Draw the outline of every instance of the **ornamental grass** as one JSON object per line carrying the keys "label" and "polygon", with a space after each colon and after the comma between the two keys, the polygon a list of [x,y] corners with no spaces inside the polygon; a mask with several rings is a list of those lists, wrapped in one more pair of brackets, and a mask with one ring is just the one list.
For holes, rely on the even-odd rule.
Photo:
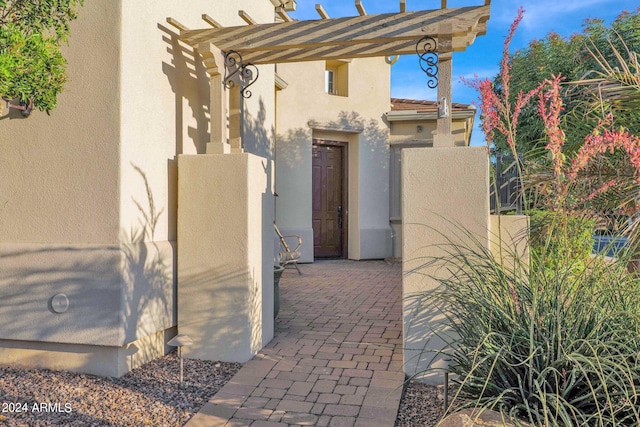
{"label": "ornamental grass", "polygon": [[425,295],[425,304],[439,307],[444,319],[442,327],[450,332],[440,335],[448,345],[442,352],[450,361],[450,369],[459,387],[452,405],[459,409],[469,407],[486,408],[502,412],[517,424],[524,422],[539,426],[640,426],[640,280],[626,269],[625,253],[615,262],[604,257],[592,257],[578,272],[568,258],[565,264],[555,259],[552,272],[538,250],[531,250],[530,259],[520,259],[516,253],[502,253],[502,259],[510,258],[510,262],[501,262],[480,242],[467,235],[475,244],[460,246],[452,243],[446,247],[447,256],[427,261],[442,266],[449,274],[433,278],[441,284],[437,290]]}

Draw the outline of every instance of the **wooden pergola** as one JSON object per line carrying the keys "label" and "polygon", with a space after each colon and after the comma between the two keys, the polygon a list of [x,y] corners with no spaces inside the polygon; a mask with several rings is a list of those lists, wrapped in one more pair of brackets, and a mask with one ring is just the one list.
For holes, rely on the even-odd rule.
{"label": "wooden pergola", "polygon": [[[371,57],[385,57],[416,53],[423,49],[425,54],[437,56],[438,100],[451,100],[451,54],[455,51],[462,51],[472,44],[478,35],[484,35],[490,15],[490,0],[484,0],[482,5],[448,9],[446,0],[441,0],[439,9],[406,12],[406,0],[400,0],[398,13],[368,15],[361,0],[354,0],[358,16],[331,19],[320,5],[316,6],[320,19],[300,21],[292,20],[282,6],[275,9],[282,22],[258,24],[245,11],[239,11],[239,15],[248,25],[224,27],[207,15],[201,16],[210,28],[191,30],[171,18],[167,18],[168,22],[180,30],[180,39],[197,50],[202,56],[211,80],[211,141],[206,152],[217,153],[240,151],[239,129],[240,87],[250,84],[258,72],[254,65]],[[451,117],[438,118],[438,135],[445,137],[450,134]],[[226,143],[227,100],[223,92],[226,87],[234,87],[228,96],[230,145]],[[431,68],[433,60],[427,58],[426,69]],[[421,39],[427,43],[427,48],[418,46]]]}

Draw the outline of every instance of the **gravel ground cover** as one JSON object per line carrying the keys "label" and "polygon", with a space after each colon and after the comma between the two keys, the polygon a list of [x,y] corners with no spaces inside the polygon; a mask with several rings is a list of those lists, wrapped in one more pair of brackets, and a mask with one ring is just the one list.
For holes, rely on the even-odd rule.
{"label": "gravel ground cover", "polygon": [[70,426],[86,427],[91,426],[183,426],[242,366],[237,363],[225,363],[184,359],[184,385],[179,387],[179,360],[175,352],[151,362],[118,379],[59,371],[41,370],[24,370],[0,367],[0,425],[9,427]]}
{"label": "gravel ground cover", "polygon": [[[175,352],[151,362],[118,379],[59,371],[43,370],[28,370],[0,367],[0,425],[10,427],[71,426],[85,427],[92,426],[182,426],[241,368],[241,364],[215,362],[185,359],[184,387],[179,387],[179,361]],[[395,427],[428,427],[436,425],[443,413],[443,388],[408,380],[405,386],[396,421]]]}
{"label": "gravel ground cover", "polygon": [[402,399],[401,399],[395,425],[397,427],[428,427],[435,426],[440,420],[443,414],[444,401],[443,386],[430,386],[414,380],[408,380],[405,384]]}

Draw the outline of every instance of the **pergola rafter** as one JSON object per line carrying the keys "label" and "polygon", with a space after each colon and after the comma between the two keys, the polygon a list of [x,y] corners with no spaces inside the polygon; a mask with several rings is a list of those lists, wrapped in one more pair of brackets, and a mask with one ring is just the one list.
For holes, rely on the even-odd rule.
{"label": "pergola rafter", "polygon": [[[451,52],[464,50],[473,43],[477,35],[485,35],[490,14],[490,0],[485,0],[483,5],[447,9],[447,0],[441,0],[441,9],[406,12],[406,0],[400,0],[398,13],[367,15],[362,0],[354,0],[358,16],[331,19],[321,5],[315,5],[321,19],[300,21],[291,20],[281,2],[271,0],[282,22],[262,24],[255,22],[245,11],[239,11],[239,17],[249,25],[223,27],[207,15],[201,17],[212,27],[192,30],[168,17],[167,22],[179,30],[181,40],[199,51],[210,77],[210,94],[211,130],[207,153],[242,152],[240,137],[241,96],[250,96],[247,91],[260,73],[255,65],[375,57],[390,57],[405,54],[419,54],[422,68],[429,80],[428,87],[438,87],[438,101],[444,112],[437,122],[437,134],[434,138],[434,144],[452,145],[451,120],[446,108],[451,99],[451,83],[452,77]],[[422,45],[425,40],[434,44]],[[223,91],[230,89],[227,96]],[[226,123],[228,117],[228,135]]]}
{"label": "pergola rafter", "polygon": [[[485,34],[490,12],[488,3],[482,6],[369,15],[340,18],[287,22],[192,30],[185,29],[180,32],[180,39],[196,48],[203,43],[210,43],[225,52],[232,51],[240,53],[244,61],[257,64],[309,61],[332,59],[383,56],[414,53],[416,41],[425,35],[430,35],[437,40],[442,37],[452,39],[449,46],[438,46],[438,52],[462,51],[474,41],[476,36]],[[442,29],[445,24],[451,29],[444,33]]]}

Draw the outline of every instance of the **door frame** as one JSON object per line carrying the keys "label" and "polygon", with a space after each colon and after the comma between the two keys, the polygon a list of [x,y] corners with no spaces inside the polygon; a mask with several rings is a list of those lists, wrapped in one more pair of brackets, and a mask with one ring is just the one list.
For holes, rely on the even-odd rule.
{"label": "door frame", "polygon": [[349,199],[348,194],[349,183],[348,166],[349,162],[348,161],[349,152],[348,147],[348,142],[314,138],[312,140],[312,150],[314,145],[342,147],[342,189],[342,201],[343,210],[342,231],[341,235],[342,257],[338,259],[347,259],[348,257],[349,213],[349,207],[348,203]]}

